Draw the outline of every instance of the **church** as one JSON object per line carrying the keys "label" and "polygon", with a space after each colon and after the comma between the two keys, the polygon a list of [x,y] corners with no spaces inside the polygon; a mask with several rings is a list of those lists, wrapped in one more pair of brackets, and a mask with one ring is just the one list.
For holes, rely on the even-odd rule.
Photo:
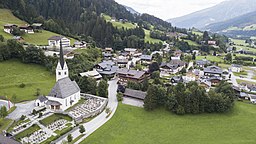
{"label": "church", "polygon": [[35,105],[38,107],[45,107],[54,111],[64,111],[72,106],[77,103],[80,99],[80,89],[77,83],[69,78],[69,72],[68,67],[64,59],[63,52],[62,44],[61,43],[60,50],[60,56],[56,69],[56,83],[52,89],[48,96],[41,96],[35,101]]}

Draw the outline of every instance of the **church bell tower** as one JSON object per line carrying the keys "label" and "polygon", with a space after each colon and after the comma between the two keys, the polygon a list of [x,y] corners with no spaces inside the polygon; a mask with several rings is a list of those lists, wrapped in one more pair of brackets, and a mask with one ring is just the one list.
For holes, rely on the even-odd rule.
{"label": "church bell tower", "polygon": [[64,78],[68,77],[69,74],[67,65],[64,59],[63,52],[62,43],[60,39],[60,49],[59,58],[60,56],[56,69],[56,81],[58,81]]}

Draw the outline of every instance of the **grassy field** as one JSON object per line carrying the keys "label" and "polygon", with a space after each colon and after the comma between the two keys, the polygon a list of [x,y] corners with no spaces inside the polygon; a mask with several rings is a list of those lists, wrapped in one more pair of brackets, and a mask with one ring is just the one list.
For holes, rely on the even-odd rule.
{"label": "grassy field", "polygon": [[[26,22],[21,20],[14,16],[10,10],[4,9],[0,9],[0,35],[3,35],[5,39],[11,39],[13,36],[10,34],[4,32],[3,30],[3,26],[7,24],[15,24],[19,26],[27,24]],[[48,40],[46,40],[52,36],[58,35],[60,35],[49,31],[47,31],[43,30],[42,33],[26,34],[23,36],[22,37],[24,38],[25,42],[32,44],[41,45],[48,45]],[[74,43],[75,40],[71,38],[71,44],[75,44]]]}
{"label": "grassy field", "polygon": [[158,39],[151,38],[150,35],[150,31],[145,29],[144,28],[145,34],[145,42],[153,43],[157,43],[162,42],[163,44],[163,41]]}
{"label": "grassy field", "polygon": [[[39,87],[40,93],[46,95],[49,93],[55,82],[55,76],[50,74],[45,68],[39,65],[31,64],[24,64],[16,60],[9,60],[11,61],[0,62],[0,95],[5,96],[6,96],[14,102],[19,102],[27,100],[32,100],[38,98],[35,95],[36,91]],[[26,86],[24,88],[20,88],[19,85],[22,84],[23,82]],[[17,99],[12,99],[13,95],[16,95]]]}
{"label": "grassy field", "polygon": [[256,131],[255,127],[256,111],[256,106],[240,102],[237,102],[233,111],[225,114],[208,114],[194,115],[178,116],[163,109],[159,109],[152,112],[148,112],[141,108],[120,104],[116,113],[113,118],[85,140],[82,144],[132,144],[182,144],[256,144],[256,139],[253,135]]}
{"label": "grassy field", "polygon": [[[126,29],[132,29],[136,27],[136,25],[129,22],[124,23],[115,21],[111,21],[111,17],[105,14],[102,14],[102,15],[107,22],[111,22],[113,25],[113,26],[118,28],[119,29],[123,28],[124,27]],[[154,39],[150,37],[150,31],[145,29],[144,28],[145,36],[145,42],[154,43],[155,43],[164,42],[158,39]]]}
{"label": "grassy field", "polygon": [[200,45],[195,42],[190,40],[185,40],[183,41],[188,42],[189,45],[194,46],[198,46]]}
{"label": "grassy field", "polygon": [[40,129],[41,128],[37,125],[32,125],[31,127],[27,129],[16,135],[15,134],[15,138],[19,140],[19,139],[27,136],[31,134]]}
{"label": "grassy field", "polygon": [[72,121],[72,118],[66,115],[60,114],[54,114],[40,121],[40,123],[46,126],[58,120],[63,119],[70,121]]}
{"label": "grassy field", "polygon": [[242,72],[237,73],[239,72],[233,72],[235,76],[239,76],[244,75],[242,76],[247,76],[247,72],[245,71],[240,71]]}
{"label": "grassy field", "polygon": [[245,46],[250,44],[246,43],[245,44],[245,40],[237,39],[230,39],[237,45],[244,45]]}
{"label": "grassy field", "polygon": [[193,29],[192,33],[196,35],[203,36],[203,33],[198,31],[194,31]]}
{"label": "grassy field", "polygon": [[224,62],[224,60],[220,57],[209,55],[205,56],[196,56],[196,60],[199,60],[206,59],[212,62]]}
{"label": "grassy field", "polygon": [[256,84],[256,83],[244,80],[238,79],[236,80],[238,84],[244,83],[251,84]]}
{"label": "grassy field", "polygon": [[112,18],[108,15],[104,14],[102,14],[103,18],[108,22],[111,22],[115,28],[116,26],[118,29],[122,29],[124,27],[126,29],[132,29],[136,27],[134,24],[128,22],[124,23],[117,21],[111,21]]}

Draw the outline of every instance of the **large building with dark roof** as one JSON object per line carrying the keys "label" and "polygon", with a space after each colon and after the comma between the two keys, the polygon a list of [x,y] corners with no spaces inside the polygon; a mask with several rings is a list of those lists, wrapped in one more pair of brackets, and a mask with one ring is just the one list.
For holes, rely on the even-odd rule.
{"label": "large building with dark roof", "polygon": [[149,74],[145,73],[147,72],[134,70],[127,69],[123,68],[125,69],[118,69],[117,71],[117,75],[119,79],[119,83],[126,84],[127,84],[128,81],[141,82],[145,80],[145,79],[149,77]]}
{"label": "large building with dark roof", "polygon": [[48,95],[49,96],[44,97],[40,96],[38,100],[36,100],[36,106],[45,106],[49,109],[56,111],[63,111],[67,109],[77,103],[80,99],[80,89],[78,85],[75,81],[71,81],[71,80],[68,75],[69,72],[68,69],[67,65],[64,59],[62,45],[60,48],[60,57],[56,70],[56,83]]}

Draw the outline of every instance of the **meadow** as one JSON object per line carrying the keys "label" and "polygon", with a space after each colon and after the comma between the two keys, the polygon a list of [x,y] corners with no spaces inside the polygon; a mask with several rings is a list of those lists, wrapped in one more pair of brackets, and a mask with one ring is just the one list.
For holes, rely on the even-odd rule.
{"label": "meadow", "polygon": [[[40,89],[40,94],[42,94],[46,95],[49,93],[55,82],[55,76],[48,71],[47,72],[46,68],[39,65],[31,64],[26,64],[22,63],[17,60],[10,60],[8,61],[0,62],[0,95],[3,96],[7,96],[13,102],[20,102],[24,101],[37,99],[37,96],[35,96],[37,89]],[[25,84],[24,88],[20,88],[22,83]]]}
{"label": "meadow", "polygon": [[179,116],[171,113],[163,109],[158,109],[152,112],[148,112],[141,108],[120,104],[113,118],[82,142],[82,144],[132,144],[183,144],[235,144],[256,144],[256,139],[253,135],[256,131],[255,127],[256,111],[256,105],[254,105],[242,102],[237,102],[233,110],[230,112],[222,114],[207,114],[191,115]]}
{"label": "meadow", "polygon": [[[13,15],[11,11],[7,9],[0,9],[0,35],[3,35],[5,39],[12,39],[13,36],[10,34],[4,32],[3,27],[4,25],[9,24],[15,24],[19,26],[21,26],[27,24],[26,22],[21,20]],[[31,34],[26,34],[22,36],[26,42],[30,44],[41,45],[48,45],[48,38],[53,37],[51,36],[60,35],[49,31],[43,30],[42,32]],[[75,39],[70,38],[71,40],[71,44],[74,44]]]}

